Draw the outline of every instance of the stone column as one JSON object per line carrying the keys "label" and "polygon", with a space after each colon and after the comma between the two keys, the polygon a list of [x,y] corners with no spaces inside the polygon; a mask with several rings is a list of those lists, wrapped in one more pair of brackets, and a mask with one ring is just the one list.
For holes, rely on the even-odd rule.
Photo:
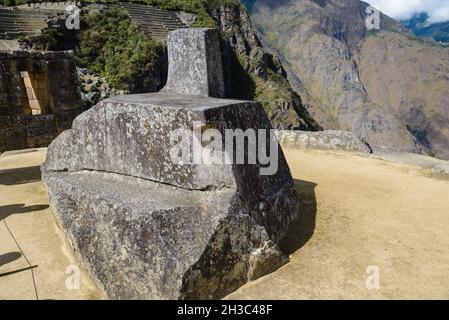
{"label": "stone column", "polygon": [[213,29],[202,28],[198,29],[180,29],[169,33],[167,47],[168,45],[168,55],[169,67],[167,84],[163,91],[168,91],[173,93],[222,98],[225,96],[224,82],[221,53],[218,32]]}

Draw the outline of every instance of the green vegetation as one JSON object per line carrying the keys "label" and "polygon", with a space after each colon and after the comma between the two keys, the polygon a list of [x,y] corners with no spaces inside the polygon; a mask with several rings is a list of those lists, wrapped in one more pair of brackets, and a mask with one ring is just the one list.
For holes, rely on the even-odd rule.
{"label": "green vegetation", "polygon": [[[45,30],[42,35],[22,40],[31,47],[52,50],[66,50],[66,44],[76,49],[77,64],[104,78],[112,88],[133,93],[143,92],[154,84],[156,78],[161,82],[157,85],[163,85],[166,69],[165,45],[148,39],[132,21],[125,11],[118,6],[112,6],[99,12],[82,15],[81,31],[77,33],[50,29]],[[292,127],[297,127],[298,112],[303,119],[310,120],[308,114],[303,114],[300,98],[292,90],[280,61],[256,45],[253,49],[250,57],[245,53],[240,53],[232,47],[228,39],[230,35],[222,32],[221,37],[227,96],[231,98],[260,101],[271,118],[276,115],[277,122]],[[203,27],[218,28],[216,10],[225,5],[228,10],[238,9],[242,7],[238,0],[137,0],[132,2],[143,3],[168,10],[177,10],[197,14],[197,20],[192,27]],[[90,2],[116,4],[117,0],[87,0]],[[236,33],[242,32],[236,24]],[[280,112],[280,109],[289,109]]]}
{"label": "green vegetation", "polygon": [[15,6],[25,4],[29,1],[25,0],[0,0],[0,7],[1,5],[8,6]]}
{"label": "green vegetation", "polygon": [[[128,15],[122,10],[118,8],[110,8],[96,14],[90,14],[84,17],[82,23],[82,30],[86,30],[82,36],[77,53],[77,62],[81,67],[85,67],[107,79],[108,83],[114,88],[134,92],[141,92],[146,86],[145,81],[149,81],[148,74],[155,71],[156,66],[160,66],[164,51],[163,45],[147,38],[132,22]],[[141,1],[137,0],[130,2],[143,3],[168,10],[180,10],[197,14],[197,19],[193,27],[205,27],[216,28],[217,25],[211,14],[221,5],[238,6],[239,2],[235,0],[151,0]],[[113,4],[119,2],[114,0],[90,1]],[[52,37],[48,35],[50,42]]]}
{"label": "green vegetation", "polygon": [[[197,15],[197,20],[192,27],[208,27],[213,28],[218,26],[212,16],[213,11],[222,5],[229,7],[232,6],[239,6],[240,4],[238,0],[130,0],[126,2],[139,3],[157,7],[161,9],[169,10],[182,11],[195,14]],[[83,2],[91,3],[114,4],[119,4],[120,1],[116,0],[86,0]]]}
{"label": "green vegetation", "polygon": [[0,5],[3,6],[14,6],[16,5],[16,1],[14,0],[0,0]]}
{"label": "green vegetation", "polygon": [[123,9],[116,7],[111,7],[101,11],[83,15],[81,22],[81,32],[69,31],[65,29],[46,28],[40,35],[24,37],[19,40],[29,48],[44,50],[66,50],[75,48],[76,62],[79,67],[86,68],[106,79],[112,88],[133,93],[143,92],[147,88],[151,87],[151,82],[155,78],[161,78],[154,73],[160,72],[163,62],[165,49],[163,44],[157,42],[147,38],[132,21]]}
{"label": "green vegetation", "polygon": [[53,28],[46,28],[41,34],[37,35],[33,35],[25,37],[22,37],[18,40],[25,45],[30,48],[42,50],[53,50],[58,47],[59,41],[63,38],[63,34],[60,30]]}
{"label": "green vegetation", "polygon": [[117,89],[124,90],[131,92],[141,92],[147,85],[151,74],[159,64],[164,52],[162,44],[147,38],[132,22],[128,15],[121,8],[110,8],[98,13],[94,13],[84,16],[82,22],[82,30],[86,30],[83,34],[80,40],[77,52],[77,64],[81,67],[87,68],[105,78],[112,87]]}
{"label": "green vegetation", "polygon": [[148,0],[146,4],[158,6],[163,9],[183,11],[191,13],[197,14],[197,20],[193,26],[194,27],[208,27],[212,28],[217,27],[216,21],[212,18],[212,14],[220,5],[228,7],[240,5],[238,0],[168,0],[163,2],[155,0]]}

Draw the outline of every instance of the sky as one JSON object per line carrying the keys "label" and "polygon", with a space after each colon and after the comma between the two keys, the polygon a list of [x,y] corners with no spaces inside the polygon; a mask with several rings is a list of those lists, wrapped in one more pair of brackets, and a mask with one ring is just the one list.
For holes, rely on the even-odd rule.
{"label": "sky", "polygon": [[433,23],[438,22],[449,21],[449,0],[364,0],[388,15],[396,19],[403,20],[409,19],[416,13],[427,12],[429,15],[429,22]]}

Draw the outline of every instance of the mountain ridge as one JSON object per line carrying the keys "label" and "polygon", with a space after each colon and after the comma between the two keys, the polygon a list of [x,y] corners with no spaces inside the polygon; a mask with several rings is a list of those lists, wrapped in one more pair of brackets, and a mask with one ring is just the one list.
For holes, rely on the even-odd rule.
{"label": "mountain ridge", "polygon": [[445,159],[449,159],[449,131],[448,126],[449,112],[446,101],[449,101],[449,82],[447,76],[449,72],[449,48],[416,37],[398,21],[381,13],[381,30],[367,30],[365,24],[367,3],[357,0],[284,0],[279,2],[271,0],[252,0],[242,2],[251,8],[251,16],[262,42],[279,56],[287,70],[291,84],[300,95],[310,113],[324,129],[331,129],[351,131],[361,136],[376,148],[427,154]]}
{"label": "mountain ridge", "polygon": [[411,18],[407,20],[403,20],[402,24],[413,32],[416,36],[421,37],[430,37],[436,41],[445,43],[449,43],[449,21],[433,23],[428,22],[429,16],[426,12],[422,12],[416,14]]}

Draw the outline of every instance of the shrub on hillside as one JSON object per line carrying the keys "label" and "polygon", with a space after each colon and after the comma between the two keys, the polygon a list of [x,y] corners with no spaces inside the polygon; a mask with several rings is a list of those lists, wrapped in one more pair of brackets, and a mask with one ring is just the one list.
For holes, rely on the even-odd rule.
{"label": "shrub on hillside", "polygon": [[120,8],[110,8],[97,13],[92,13],[83,17],[81,30],[85,30],[80,38],[79,47],[76,54],[77,58],[77,64],[81,67],[87,68],[105,78],[113,88],[135,93],[146,91],[155,77],[154,73],[162,72],[164,49],[163,45],[146,37],[131,20],[127,14]]}

